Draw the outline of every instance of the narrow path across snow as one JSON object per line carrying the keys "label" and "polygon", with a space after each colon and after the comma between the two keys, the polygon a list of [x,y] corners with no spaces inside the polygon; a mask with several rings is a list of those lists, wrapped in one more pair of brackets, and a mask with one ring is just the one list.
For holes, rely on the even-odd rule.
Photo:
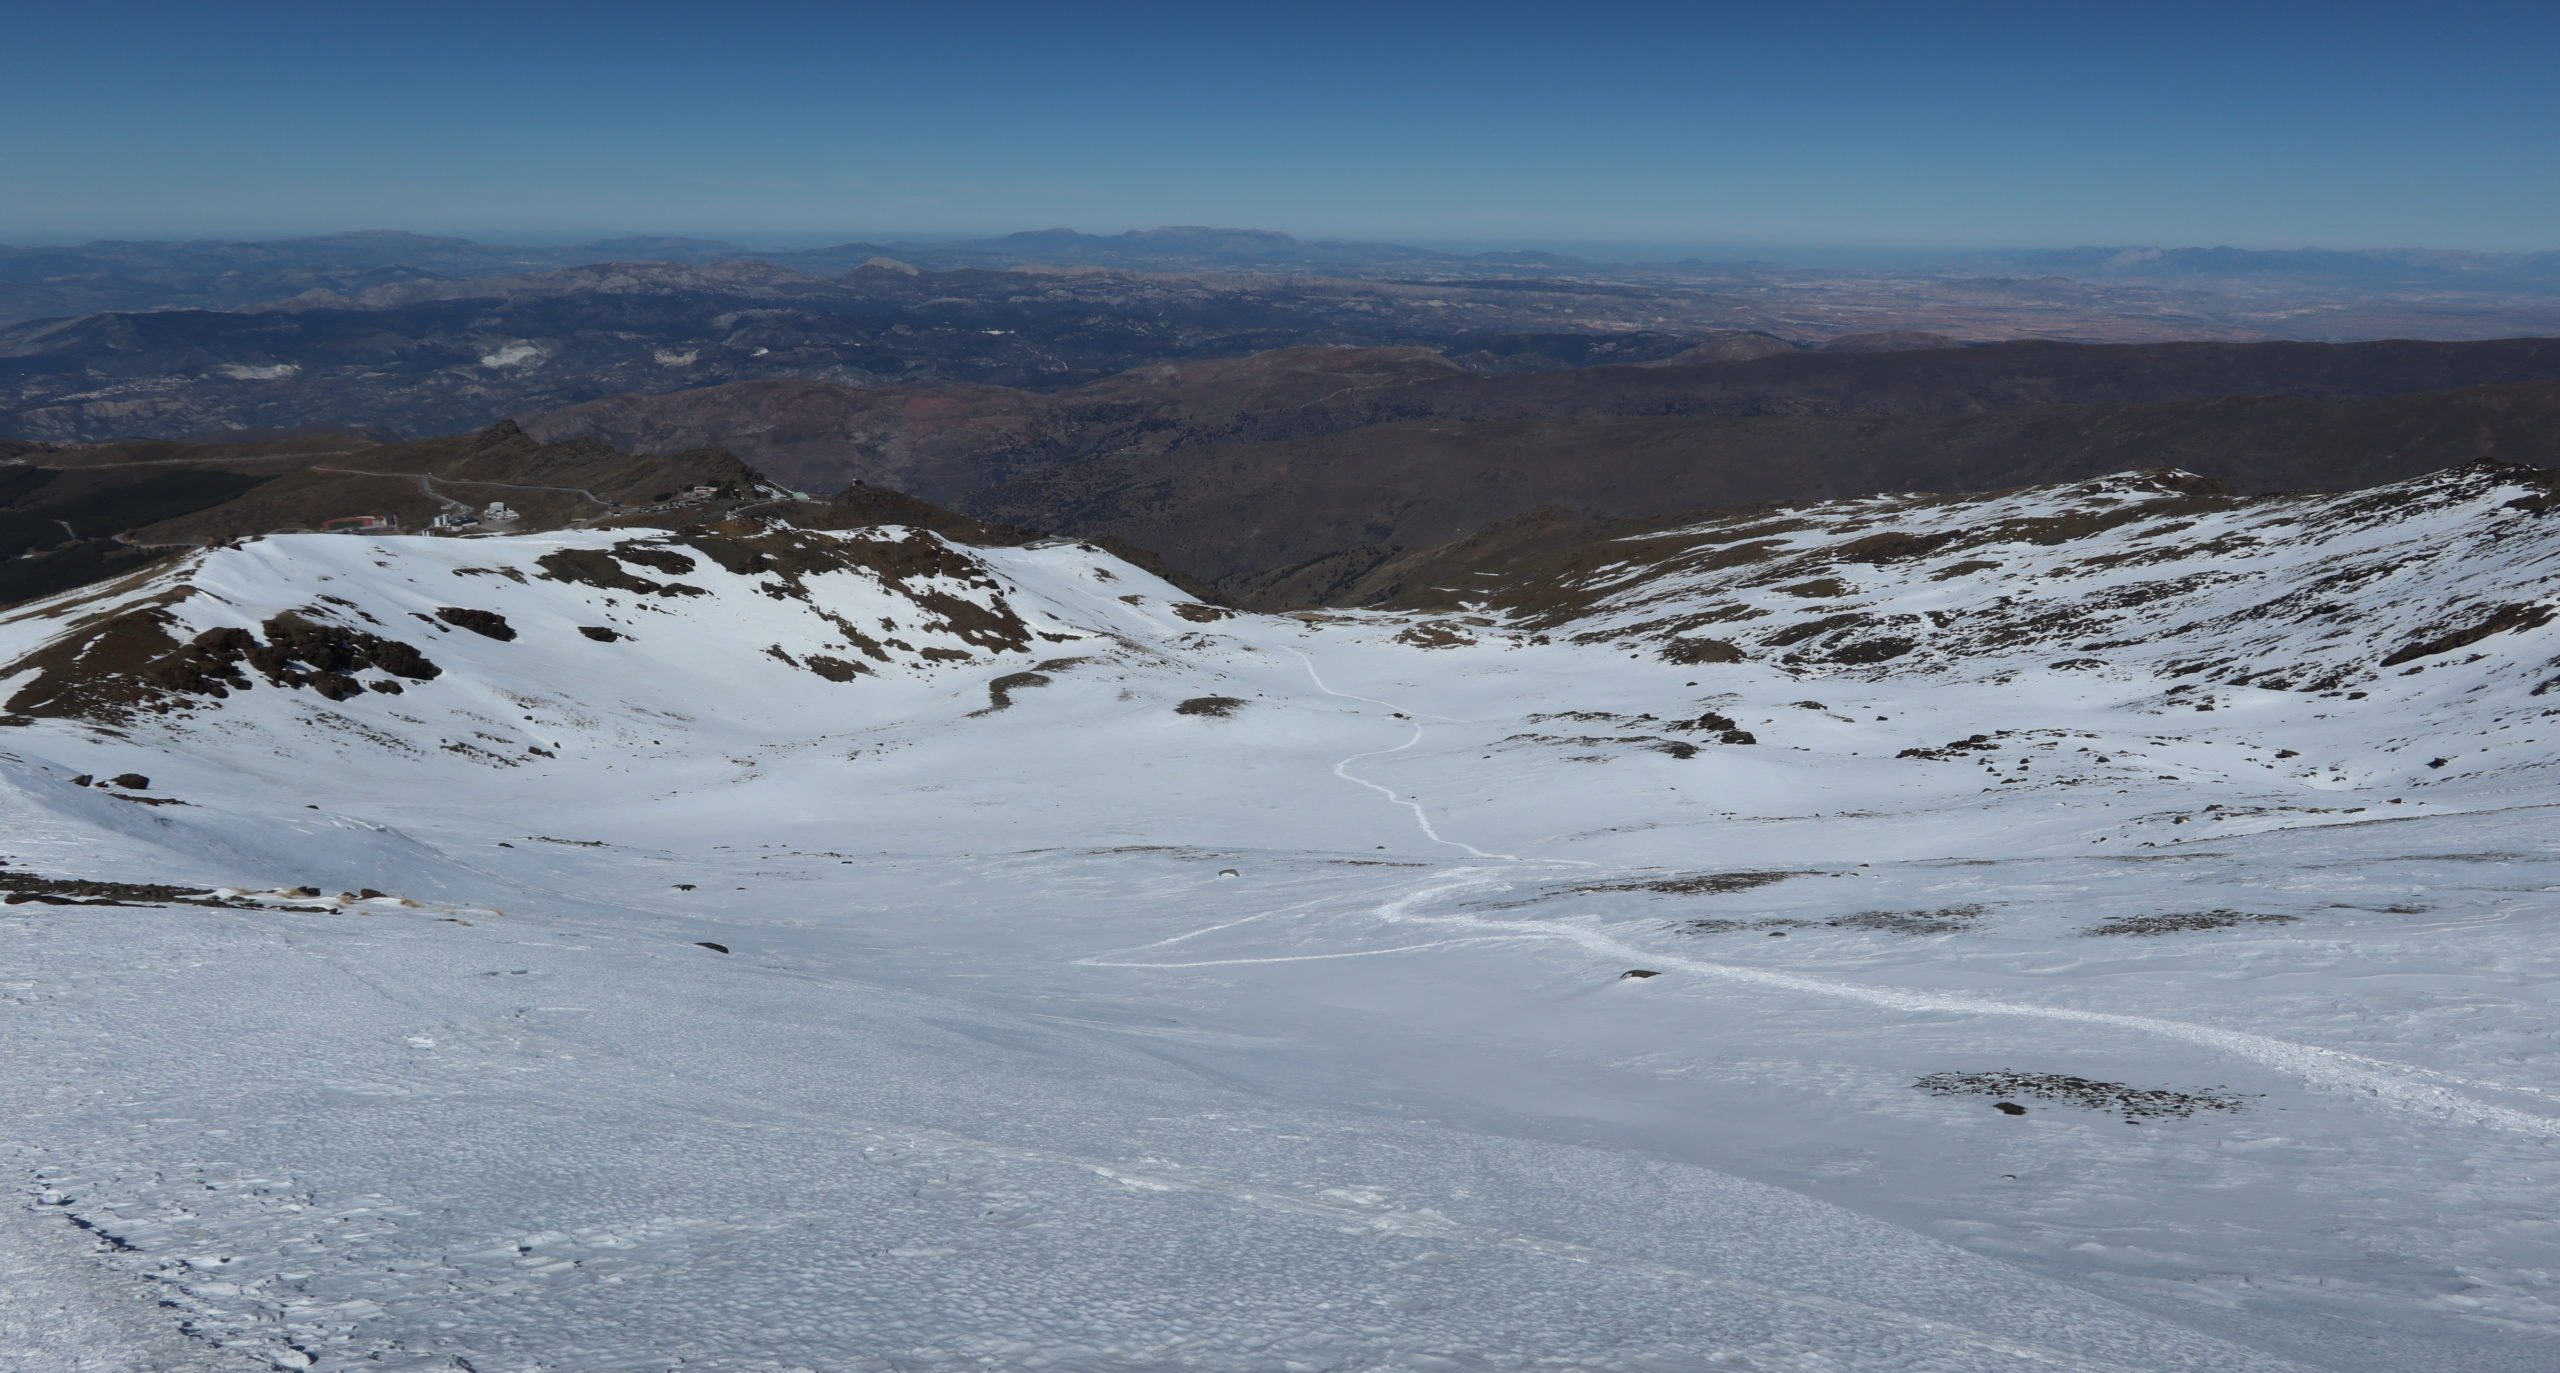
{"label": "narrow path across snow", "polygon": [[1413,748],[1424,738],[1425,730],[1416,714],[1390,702],[1336,690],[1323,680],[1311,656],[1299,650],[1292,649],[1301,659],[1311,681],[1319,691],[1334,697],[1379,706],[1395,713],[1411,726],[1411,734],[1405,741],[1392,747],[1358,753],[1334,763],[1332,771],[1336,776],[1383,795],[1390,803],[1409,809],[1422,833],[1433,842],[1464,851],[1473,857],[1515,863],[1556,861],[1583,868],[1594,865],[1574,860],[1528,860],[1517,855],[1491,852],[1441,835],[1423,806],[1386,786],[1357,776],[1348,770],[1350,765],[1370,758],[1387,756]]}
{"label": "narrow path across snow", "polygon": [[2165,1018],[1831,980],[1766,968],[1721,963],[1638,946],[1586,925],[1490,919],[1468,914],[1423,914],[1417,907],[1467,891],[1508,887],[1503,874],[1470,870],[1441,879],[1374,908],[1388,922],[1565,941],[1620,961],[1917,1013],[1987,1015],[2076,1023],[2129,1030],[2189,1042],[2399,1109],[2457,1119],[2490,1128],[2560,1139],[2560,1119],[2479,1100],[2456,1089],[2495,1090],[2492,1086],[2452,1074],[2244,1031]]}
{"label": "narrow path across snow", "polygon": [[[1715,962],[1634,945],[1587,924],[1491,919],[1464,913],[1425,914],[1421,907],[1470,891],[1507,887],[1509,873],[1471,868],[1431,881],[1373,909],[1389,923],[1423,925],[1470,932],[1470,937],[1354,953],[1217,960],[1223,964],[1285,962],[1420,951],[1506,938],[1570,942],[1609,959],[1915,1013],[2004,1016],[2101,1026],[2175,1039],[2261,1064],[2304,1081],[2377,1101],[2391,1108],[2444,1117],[2503,1131],[2560,1138],[2560,1118],[2481,1100],[2467,1093],[2499,1089],[2458,1075],[2234,1029],[2167,1018],[1830,980],[1773,969]],[[1481,858],[1512,864],[1597,866],[1572,860],[1531,860],[1487,851],[1443,836],[1421,804],[1349,771],[1351,764],[1412,749],[1425,734],[1410,710],[1383,700],[1342,692],[1324,682],[1311,656],[1295,649],[1316,688],[1328,695],[1388,708],[1412,723],[1412,736],[1393,748],[1357,752],[1333,764],[1334,775],[1376,792],[1410,811],[1428,839]]]}

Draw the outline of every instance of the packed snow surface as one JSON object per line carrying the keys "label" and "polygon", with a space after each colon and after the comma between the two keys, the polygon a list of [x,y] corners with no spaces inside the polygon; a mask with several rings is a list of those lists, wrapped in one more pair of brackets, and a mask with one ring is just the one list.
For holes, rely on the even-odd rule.
{"label": "packed snow surface", "polygon": [[[1968,503],[1861,503],[1782,513],[1776,551],[1829,567],[1818,596],[1704,528],[1607,569],[1545,613],[1227,615],[1087,546],[954,549],[923,533],[869,530],[770,552],[603,532],[456,540],[279,536],[205,554],[170,572],[1,614],[0,865],[19,877],[136,885],[0,906],[0,1366],[33,1370],[1516,1370],[2545,1370],[2560,1365],[2560,841],[2560,623],[2560,523],[2508,478],[2478,470],[2367,496],[2089,518],[2166,495],[2137,478]],[[435,670],[285,662],[286,616],[415,646]],[[137,658],[236,629],[221,692]],[[1711,634],[1742,661],[1672,662]]]}

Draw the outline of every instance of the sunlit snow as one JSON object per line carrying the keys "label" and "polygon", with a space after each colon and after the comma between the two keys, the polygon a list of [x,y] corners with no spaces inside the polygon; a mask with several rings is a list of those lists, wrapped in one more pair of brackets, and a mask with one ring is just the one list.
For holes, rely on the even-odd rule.
{"label": "sunlit snow", "polygon": [[[36,718],[0,731],[0,865],[16,872],[223,892],[224,903],[0,907],[0,1154],[21,1194],[0,1216],[0,1362],[33,1368],[620,1370],[946,1369],[2529,1370],[2560,1365],[2557,798],[2560,624],[2527,627],[2385,669],[2379,660],[2491,603],[2553,604],[2560,525],[2483,476],[2354,508],[2298,502],[1963,555],[2000,568],[1939,581],[1937,562],[1844,565],[1829,604],[1646,552],[1564,624],[1354,613],[1219,616],[1133,566],[1075,543],[969,550],[986,579],[811,572],[805,600],[695,555],[679,595],[546,578],[544,554],[613,548],[628,531],[453,540],[278,536],[211,553],[159,579],[0,615],[0,664],[169,589],[173,638],[298,610],[418,645],[442,675],[337,701],[271,684],[119,721]],[[1667,640],[1812,622],[1841,605],[1919,645],[1884,666],[1665,662]],[[2142,490],[2095,485],[1986,503],[1829,506],[1789,546],[2094,508]],[[2111,599],[2092,652],[1972,637],[2173,574],[2172,591]],[[1004,603],[1033,639],[1007,650],[956,633],[933,597]],[[2238,687],[2183,664],[2227,657],[2340,680]],[[503,616],[511,641],[439,622],[450,606]],[[2192,565],[2121,553],[2163,540],[2215,546]],[[1660,623],[1712,603],[1740,606],[1716,629]],[[808,668],[832,654],[869,669],[842,682]],[[72,786],[131,772],[148,790]]]}

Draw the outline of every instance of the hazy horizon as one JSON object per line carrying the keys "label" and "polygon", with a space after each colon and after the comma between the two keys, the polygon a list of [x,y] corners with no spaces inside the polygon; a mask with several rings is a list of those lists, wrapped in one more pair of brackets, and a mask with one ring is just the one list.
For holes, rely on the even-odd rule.
{"label": "hazy horizon", "polygon": [[2169,5],[2130,16],[1984,3],[1923,13],[1881,6],[1786,14],[1614,11],[1565,24],[1505,7],[1301,8],[1282,16],[1141,8],[1087,14],[997,3],[960,24],[913,12],[806,6],[738,8],[711,24],[674,5],[506,7],[466,3],[424,14],[284,4],[233,12],[159,3],[13,9],[0,23],[9,50],[42,56],[0,92],[0,116],[27,134],[0,148],[0,240],[267,237],[332,225],[402,225],[426,233],[506,223],[525,235],[609,224],[660,234],[721,222],[731,235],[829,234],[850,223],[898,237],[1177,223],[1271,226],[1309,237],[1499,244],[1785,245],[1800,251],[1924,251],[2095,243],[2527,251],[2551,246],[2560,182],[2519,172],[2560,161],[2541,57],[2560,43],[2560,16],[2519,6],[2438,7],[2423,14]]}
{"label": "hazy horizon", "polygon": [[1754,242],[1590,239],[1544,236],[1466,238],[1380,229],[1320,233],[1262,224],[1215,224],[1194,220],[1142,225],[1030,224],[983,230],[890,228],[782,231],[620,227],[543,229],[470,226],[430,229],[376,223],[241,233],[162,234],[128,231],[64,232],[12,235],[0,229],[0,248],[55,248],[119,242],[283,242],[371,234],[406,234],[503,246],[558,248],[629,238],[662,238],[726,244],[752,252],[782,253],[860,243],[919,246],[990,241],[1012,235],[1067,231],[1097,238],[1179,228],[1280,233],[1307,243],[1373,243],[1450,253],[1550,253],[1598,263],[1637,264],[1685,260],[1876,268],[1959,262],[1969,257],[2021,252],[2117,250],[2472,254],[2489,258],[2557,252],[2560,248],[2474,249],[2415,242],[2350,247],[2315,241],[2146,242],[2124,239],[1931,244],[1810,239]]}

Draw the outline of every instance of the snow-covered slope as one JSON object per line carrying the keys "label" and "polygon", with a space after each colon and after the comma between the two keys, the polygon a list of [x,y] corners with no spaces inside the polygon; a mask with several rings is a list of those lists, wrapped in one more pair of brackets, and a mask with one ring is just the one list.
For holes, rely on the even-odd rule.
{"label": "snow-covered slope", "polygon": [[1809,672],[1862,667],[1941,677],[2047,666],[2076,671],[2146,674],[2210,684],[2318,692],[2369,683],[2379,672],[2413,676],[2474,645],[2501,660],[2491,678],[2538,670],[2540,641],[2491,638],[2549,622],[2560,587],[2560,540],[2549,533],[2560,483],[2541,471],[2485,462],[2401,484],[2343,495],[2245,500],[2188,473],[2141,473],[1980,498],[1885,497],[1795,510],[1755,511],[1614,540],[1585,556],[1602,564],[1548,588],[1528,619],[1570,623],[1579,641],[1666,638],[1665,652],[1701,660],[1745,653]]}
{"label": "snow-covered slope", "polygon": [[971,548],[905,528],[832,533],[767,526],[458,540],[275,537],[0,617],[0,887],[41,897],[0,911],[4,1147],[27,1206],[0,1216],[0,1271],[47,1275],[0,1299],[0,1361],[65,1367],[75,1345],[223,1368],[724,1368],[2542,1369],[2560,1358],[2554,918],[2560,531],[2547,478],[2486,466],[2350,497],[2239,502],[2171,473],[1973,499],[1861,501],[1661,528],[1485,581],[1458,613],[1232,615],[1084,545]]}

